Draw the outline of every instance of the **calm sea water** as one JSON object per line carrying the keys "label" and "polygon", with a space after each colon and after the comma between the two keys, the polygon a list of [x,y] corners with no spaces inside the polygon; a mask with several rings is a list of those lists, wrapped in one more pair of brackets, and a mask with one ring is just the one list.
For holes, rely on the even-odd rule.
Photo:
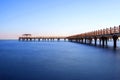
{"label": "calm sea water", "polygon": [[20,42],[16,40],[1,40],[0,43],[0,80],[120,80],[120,49],[114,50],[111,48],[105,48],[97,47],[86,45],[76,43],[66,42]]}

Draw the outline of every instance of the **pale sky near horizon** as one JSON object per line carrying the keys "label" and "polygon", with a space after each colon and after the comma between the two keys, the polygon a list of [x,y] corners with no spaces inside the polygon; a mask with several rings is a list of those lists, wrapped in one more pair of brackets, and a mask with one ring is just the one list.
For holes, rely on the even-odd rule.
{"label": "pale sky near horizon", "polygon": [[112,27],[120,25],[120,0],[0,0],[0,39],[16,38],[20,35],[25,33],[29,33],[35,35],[61,35],[59,36],[67,35],[80,34],[78,33],[86,32],[98,29],[109,27],[107,28]]}

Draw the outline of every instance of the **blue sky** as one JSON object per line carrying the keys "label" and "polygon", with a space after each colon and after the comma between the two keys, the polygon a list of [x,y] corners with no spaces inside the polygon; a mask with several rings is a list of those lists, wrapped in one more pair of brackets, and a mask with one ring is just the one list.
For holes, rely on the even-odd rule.
{"label": "blue sky", "polygon": [[120,0],[0,0],[0,39],[7,38],[16,38],[20,35],[26,33],[30,33],[34,35],[62,35],[60,36],[67,35],[77,34],[79,33],[86,32],[98,29],[100,29],[108,27],[112,27],[120,25]]}

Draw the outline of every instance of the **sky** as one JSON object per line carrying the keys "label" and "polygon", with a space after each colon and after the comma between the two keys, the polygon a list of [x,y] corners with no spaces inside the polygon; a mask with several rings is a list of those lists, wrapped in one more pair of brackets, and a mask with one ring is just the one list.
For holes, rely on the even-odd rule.
{"label": "sky", "polygon": [[99,29],[107,28],[111,27],[118,26],[120,25],[120,0],[0,0],[0,39],[16,39],[23,34],[27,33],[31,34],[35,36],[47,36],[45,35],[54,36],[67,36],[92,31]]}

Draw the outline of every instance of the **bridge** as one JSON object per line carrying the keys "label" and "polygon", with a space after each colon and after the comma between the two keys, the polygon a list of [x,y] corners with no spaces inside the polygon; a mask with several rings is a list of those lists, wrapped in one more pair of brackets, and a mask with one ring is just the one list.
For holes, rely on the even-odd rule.
{"label": "bridge", "polygon": [[19,36],[19,41],[30,41],[34,40],[35,42],[35,40],[42,41],[54,41],[56,39],[58,42],[60,39],[64,39],[66,42],[66,39],[71,42],[75,42],[85,44],[92,44],[93,40],[94,42],[95,47],[97,45],[97,41],[99,41],[99,45],[104,46],[102,47],[107,46],[109,38],[110,39],[114,40],[113,41],[113,48],[116,48],[117,46],[117,41],[120,36],[120,25],[118,26],[116,26],[104,29],[94,30],[96,31],[87,32],[79,34],[69,36],[65,37],[61,36],[40,36],[34,37],[30,34],[23,34],[20,38]]}

